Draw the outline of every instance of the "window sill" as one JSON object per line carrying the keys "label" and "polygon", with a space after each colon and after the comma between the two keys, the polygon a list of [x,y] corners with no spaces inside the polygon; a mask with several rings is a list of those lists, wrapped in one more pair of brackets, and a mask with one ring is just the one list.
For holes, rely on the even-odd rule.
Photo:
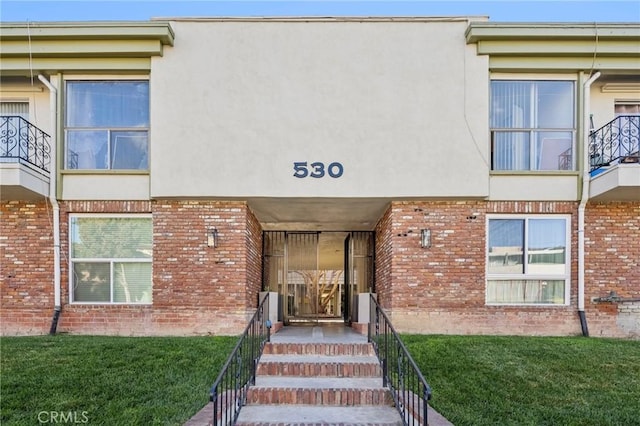
{"label": "window sill", "polygon": [[534,303],[495,303],[485,302],[485,306],[492,307],[503,307],[526,308],[530,307],[534,308],[561,308],[571,306],[567,303]]}
{"label": "window sill", "polygon": [[491,176],[580,176],[580,172],[575,170],[542,170],[538,171],[532,170],[523,171],[511,170],[491,170],[490,173]]}
{"label": "window sill", "polygon": [[116,170],[84,169],[63,169],[60,174],[75,175],[149,175],[151,171],[147,170]]}
{"label": "window sill", "polygon": [[70,306],[96,306],[103,307],[107,306],[130,307],[150,307],[154,304],[152,302],[138,303],[128,303],[124,302],[120,303],[114,302],[80,302],[74,301],[69,303]]}

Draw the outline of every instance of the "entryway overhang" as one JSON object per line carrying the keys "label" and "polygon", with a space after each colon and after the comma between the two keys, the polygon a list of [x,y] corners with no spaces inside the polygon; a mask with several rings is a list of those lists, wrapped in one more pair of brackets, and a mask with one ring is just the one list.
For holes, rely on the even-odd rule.
{"label": "entryway overhang", "polygon": [[369,231],[374,229],[390,203],[391,198],[248,198],[248,204],[265,231],[275,230],[286,231]]}

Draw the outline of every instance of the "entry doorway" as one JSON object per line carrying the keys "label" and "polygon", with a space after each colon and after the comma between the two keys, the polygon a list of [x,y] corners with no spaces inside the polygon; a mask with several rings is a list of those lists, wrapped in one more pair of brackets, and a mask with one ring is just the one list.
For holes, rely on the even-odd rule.
{"label": "entry doorway", "polygon": [[374,241],[372,232],[354,232],[334,231],[312,232],[266,231],[263,240],[263,290],[279,293],[280,308],[279,317],[284,323],[351,322],[357,308],[356,302],[358,293],[373,291],[373,247]]}

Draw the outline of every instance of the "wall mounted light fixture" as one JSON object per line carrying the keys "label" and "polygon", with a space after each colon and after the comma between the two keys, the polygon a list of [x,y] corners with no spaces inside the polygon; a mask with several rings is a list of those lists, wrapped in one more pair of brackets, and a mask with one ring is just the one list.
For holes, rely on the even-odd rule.
{"label": "wall mounted light fixture", "polygon": [[422,248],[427,248],[431,247],[431,230],[429,229],[422,229],[421,232],[421,238],[420,243]]}
{"label": "wall mounted light fixture", "polygon": [[207,245],[208,247],[212,247],[214,248],[218,246],[218,239],[219,237],[217,228],[212,228],[208,231],[207,236]]}

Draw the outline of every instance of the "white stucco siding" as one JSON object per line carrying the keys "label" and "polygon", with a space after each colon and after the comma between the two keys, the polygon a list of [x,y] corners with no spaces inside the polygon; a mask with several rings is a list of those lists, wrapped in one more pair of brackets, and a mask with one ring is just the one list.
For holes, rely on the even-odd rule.
{"label": "white stucco siding", "polygon": [[0,102],[24,102],[29,104],[28,110],[28,121],[41,130],[50,135],[52,134],[50,106],[50,93],[39,81],[35,76],[33,84],[26,83],[3,83],[0,93]]}
{"label": "white stucco siding", "polygon": [[[396,197],[484,197],[488,195],[488,58],[476,56],[474,46],[466,46],[464,35],[467,22],[209,22],[179,21],[171,23],[176,32],[175,46],[165,48],[164,57],[153,59],[151,77],[151,196]],[[332,162],[340,162],[345,170],[340,178],[294,178],[293,162],[323,162],[326,169]]]}
{"label": "white stucco siding", "polygon": [[[595,130],[607,124],[615,118],[615,108],[616,102],[627,102],[640,103],[640,89],[633,90],[630,87],[627,91],[619,90],[608,92],[603,92],[601,87],[605,84],[597,80],[591,87],[591,111]],[[635,86],[640,82],[640,77],[635,82]]]}
{"label": "white stucco siding", "polygon": [[69,174],[63,175],[62,199],[71,200],[145,200],[149,199],[149,176],[144,174],[131,175],[129,174],[114,174],[94,175],[81,173],[79,174]]}

